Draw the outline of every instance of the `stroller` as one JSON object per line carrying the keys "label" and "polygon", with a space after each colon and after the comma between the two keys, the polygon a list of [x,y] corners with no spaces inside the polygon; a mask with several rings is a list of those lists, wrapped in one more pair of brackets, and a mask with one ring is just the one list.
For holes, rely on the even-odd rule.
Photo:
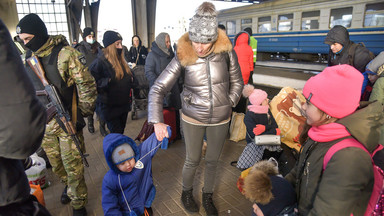
{"label": "stroller", "polygon": [[137,111],[140,110],[146,110],[147,108],[149,88],[149,84],[145,74],[145,70],[144,65],[138,65],[132,69],[131,70],[134,75],[136,78],[138,83],[138,87],[137,88],[133,90],[132,99],[132,108],[131,119],[134,120],[138,119],[138,116]]}

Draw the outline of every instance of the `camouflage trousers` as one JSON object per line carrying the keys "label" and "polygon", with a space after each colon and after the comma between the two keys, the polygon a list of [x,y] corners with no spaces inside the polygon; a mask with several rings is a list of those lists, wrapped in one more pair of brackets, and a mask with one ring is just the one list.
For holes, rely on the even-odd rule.
{"label": "camouflage trousers", "polygon": [[[84,167],[81,156],[77,149],[73,140],[58,124],[54,118],[46,125],[46,129],[42,143],[42,146],[52,166],[52,170],[60,179],[64,184],[68,186],[67,193],[71,200],[71,206],[75,209],[83,208],[87,203],[88,198],[87,189],[84,177]],[[81,143],[81,148],[85,154],[85,151],[83,132],[77,133]]]}

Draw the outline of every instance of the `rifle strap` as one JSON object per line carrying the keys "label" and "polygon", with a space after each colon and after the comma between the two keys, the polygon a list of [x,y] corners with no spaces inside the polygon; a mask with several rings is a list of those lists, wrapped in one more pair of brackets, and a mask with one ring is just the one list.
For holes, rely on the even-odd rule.
{"label": "rifle strap", "polygon": [[73,125],[75,128],[75,130],[77,130],[76,126],[77,118],[77,104],[76,89],[77,89],[76,86],[74,86],[72,102],[72,121]]}

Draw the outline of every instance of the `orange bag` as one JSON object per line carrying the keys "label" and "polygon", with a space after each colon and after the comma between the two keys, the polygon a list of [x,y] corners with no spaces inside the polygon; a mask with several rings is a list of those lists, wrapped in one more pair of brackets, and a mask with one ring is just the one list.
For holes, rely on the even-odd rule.
{"label": "orange bag", "polygon": [[41,205],[45,206],[45,202],[43,192],[40,186],[41,185],[36,185],[30,184],[30,188],[31,188],[30,194],[31,194],[36,197],[38,201]]}

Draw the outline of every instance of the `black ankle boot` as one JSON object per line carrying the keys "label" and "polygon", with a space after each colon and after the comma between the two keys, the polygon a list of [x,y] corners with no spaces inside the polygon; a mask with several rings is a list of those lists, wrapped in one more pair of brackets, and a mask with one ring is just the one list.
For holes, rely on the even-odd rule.
{"label": "black ankle boot", "polygon": [[185,191],[184,190],[182,191],[181,200],[186,210],[190,211],[191,212],[198,212],[199,210],[197,205],[193,198],[192,188],[191,190]]}
{"label": "black ankle boot", "polygon": [[203,191],[202,198],[202,203],[207,215],[208,216],[217,216],[218,214],[217,210],[214,204],[212,199],[213,193],[204,193]]}
{"label": "black ankle boot", "polygon": [[90,133],[94,133],[95,132],[94,127],[94,123],[93,116],[89,116],[87,117],[88,123],[88,130]]}
{"label": "black ankle boot", "polygon": [[65,187],[61,196],[61,203],[64,204],[68,204],[71,200],[67,194],[67,187],[69,186],[65,186]]}
{"label": "black ankle boot", "polygon": [[77,209],[73,209],[73,216],[87,216],[87,212],[84,206],[83,208]]}
{"label": "black ankle boot", "polygon": [[100,127],[100,132],[103,137],[106,137],[104,136],[108,135],[108,133],[106,129],[105,128],[105,122],[101,120],[100,119],[100,123],[99,121],[100,125],[99,129]]}

